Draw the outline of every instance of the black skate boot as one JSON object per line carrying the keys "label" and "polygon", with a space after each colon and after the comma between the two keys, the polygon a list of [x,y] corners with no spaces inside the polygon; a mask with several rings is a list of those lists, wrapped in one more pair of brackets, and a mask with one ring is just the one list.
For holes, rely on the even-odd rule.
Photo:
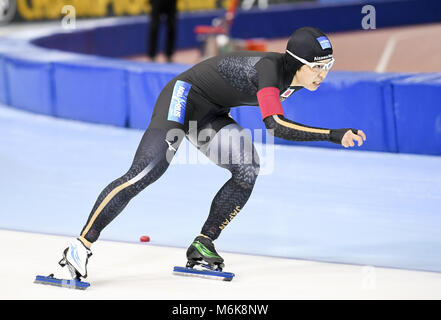
{"label": "black skate boot", "polygon": [[175,266],[173,270],[174,274],[178,275],[202,277],[205,278],[220,279],[226,281],[230,281],[235,277],[234,273],[221,271],[224,267],[224,260],[216,251],[213,242],[210,238],[203,236],[197,236],[188,249],[186,254],[188,259],[187,262],[186,267]]}
{"label": "black skate boot", "polygon": [[210,238],[203,236],[197,236],[188,249],[186,254],[188,260],[187,267],[191,268],[196,265],[202,265],[213,270],[222,271],[224,264],[224,260],[216,251],[213,242]]}

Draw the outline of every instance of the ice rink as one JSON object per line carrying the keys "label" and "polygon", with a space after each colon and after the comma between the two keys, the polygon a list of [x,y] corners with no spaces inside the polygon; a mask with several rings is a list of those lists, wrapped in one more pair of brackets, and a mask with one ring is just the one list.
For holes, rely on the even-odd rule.
{"label": "ice rink", "polygon": [[230,266],[237,276],[230,282],[172,275],[173,266],[185,256],[185,249],[144,244],[103,241],[99,241],[94,247],[94,254],[91,258],[88,270],[91,287],[84,291],[33,284],[36,273],[45,275],[59,268],[56,263],[69,238],[64,237],[2,230],[0,234],[1,243],[11,243],[3,249],[3,257],[7,257],[0,267],[2,287],[0,291],[0,299],[117,299],[182,300],[238,300],[357,299],[441,299],[441,274],[437,273],[316,262],[303,260],[278,258],[230,253],[222,254]]}
{"label": "ice rink", "polygon": [[[173,163],[163,177],[135,198],[117,218],[103,231],[100,240],[94,246],[87,279],[92,285],[86,292],[32,284],[36,274],[46,275],[55,272],[62,252],[72,237],[78,236],[101,189],[127,170],[143,131],[52,118],[0,106],[0,155],[1,169],[0,190],[2,197],[0,220],[2,256],[0,299],[437,299],[441,298],[441,218],[438,211],[441,206],[441,161],[440,157],[275,145],[272,164],[263,147],[261,158],[268,161],[248,203],[216,242],[216,247],[226,260],[226,271],[235,272],[236,278],[231,282],[173,276],[173,266],[185,264],[185,250],[199,231],[206,218],[212,198],[229,175],[224,170],[199,160],[194,163]],[[191,145],[183,143],[178,151],[186,160],[192,153]],[[150,235],[151,243],[139,243],[140,235]]]}

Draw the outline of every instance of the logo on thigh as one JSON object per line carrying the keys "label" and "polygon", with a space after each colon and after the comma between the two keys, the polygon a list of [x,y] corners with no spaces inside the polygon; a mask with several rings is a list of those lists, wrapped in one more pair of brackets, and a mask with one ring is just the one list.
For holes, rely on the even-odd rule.
{"label": "logo on thigh", "polygon": [[169,108],[168,116],[167,120],[181,123],[179,124],[184,124],[186,107],[187,99],[191,86],[191,84],[178,80],[175,84]]}

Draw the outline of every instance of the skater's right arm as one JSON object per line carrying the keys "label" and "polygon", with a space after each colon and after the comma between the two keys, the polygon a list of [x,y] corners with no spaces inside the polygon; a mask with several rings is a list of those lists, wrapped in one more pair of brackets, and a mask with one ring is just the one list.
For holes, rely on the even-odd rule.
{"label": "skater's right arm", "polygon": [[363,131],[349,128],[339,129],[330,129],[307,126],[288,119],[284,117],[283,109],[280,102],[280,93],[278,89],[274,87],[268,87],[260,90],[257,94],[259,103],[262,113],[262,117],[267,130],[276,137],[292,141],[328,141],[342,145],[345,147],[354,146],[353,140],[358,141],[358,146],[361,146],[366,138]]}
{"label": "skater's right arm", "polygon": [[328,141],[342,145],[345,147],[354,146],[353,140],[357,140],[360,147],[366,138],[363,131],[349,128],[341,129],[330,129],[308,126],[295,122],[284,117],[284,112],[280,100],[280,91],[277,87],[277,69],[275,65],[270,65],[274,62],[265,58],[259,64],[259,89],[257,93],[257,97],[263,120],[268,131],[276,137],[292,141]]}

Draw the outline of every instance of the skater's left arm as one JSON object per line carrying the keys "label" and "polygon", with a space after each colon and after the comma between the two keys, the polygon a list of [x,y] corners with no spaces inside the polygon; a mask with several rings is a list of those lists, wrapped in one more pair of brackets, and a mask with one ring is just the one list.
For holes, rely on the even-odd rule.
{"label": "skater's left arm", "polygon": [[257,95],[259,104],[262,114],[262,118],[267,129],[275,136],[286,140],[297,141],[328,141],[348,147],[354,146],[354,140],[358,142],[358,146],[361,146],[366,139],[366,136],[363,131],[350,128],[338,129],[330,129],[307,126],[285,118],[282,106],[280,102],[280,90],[274,87],[267,87],[258,91]]}

